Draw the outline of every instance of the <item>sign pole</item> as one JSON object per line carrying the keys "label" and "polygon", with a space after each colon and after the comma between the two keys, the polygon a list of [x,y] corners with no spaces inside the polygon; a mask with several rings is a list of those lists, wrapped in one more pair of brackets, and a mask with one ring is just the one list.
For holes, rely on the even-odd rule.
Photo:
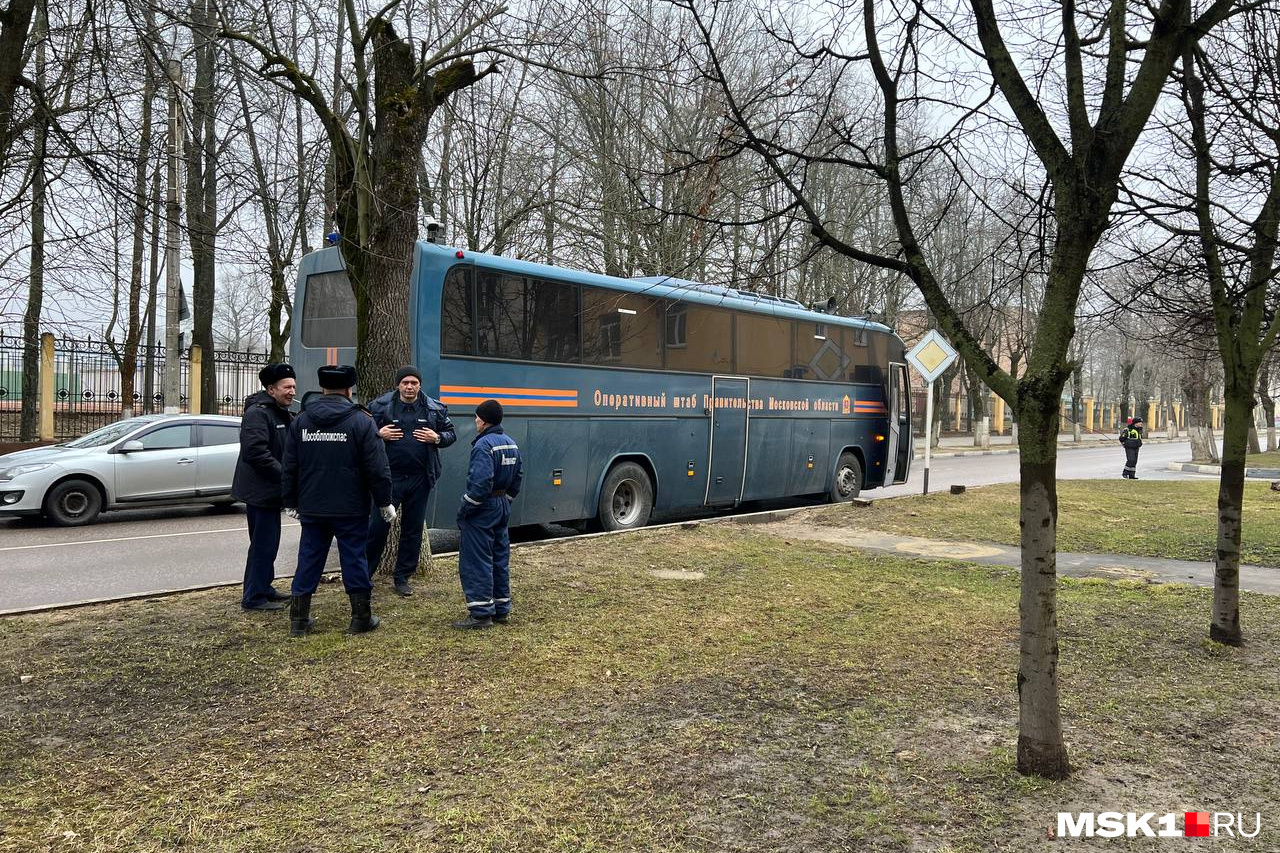
{"label": "sign pole", "polygon": [[932,439],[933,385],[933,379],[927,381],[926,400],[925,443],[923,486],[923,494],[927,495],[929,491],[929,477]]}

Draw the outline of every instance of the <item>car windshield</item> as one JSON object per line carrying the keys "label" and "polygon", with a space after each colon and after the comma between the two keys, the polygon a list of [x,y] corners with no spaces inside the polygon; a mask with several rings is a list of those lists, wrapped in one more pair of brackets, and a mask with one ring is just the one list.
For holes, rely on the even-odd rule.
{"label": "car windshield", "polygon": [[98,447],[113,443],[134,430],[147,423],[157,420],[155,416],[142,416],[123,420],[94,431],[65,444],[64,446],[76,448]]}

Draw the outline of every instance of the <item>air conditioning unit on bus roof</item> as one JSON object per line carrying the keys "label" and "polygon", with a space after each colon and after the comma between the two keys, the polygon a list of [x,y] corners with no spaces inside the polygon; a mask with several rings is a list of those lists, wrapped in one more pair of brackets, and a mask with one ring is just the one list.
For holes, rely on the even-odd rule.
{"label": "air conditioning unit on bus roof", "polygon": [[646,284],[669,286],[676,289],[690,289],[705,293],[783,305],[807,310],[804,304],[794,299],[738,290],[720,285],[702,283],[665,276],[634,276],[630,279]]}

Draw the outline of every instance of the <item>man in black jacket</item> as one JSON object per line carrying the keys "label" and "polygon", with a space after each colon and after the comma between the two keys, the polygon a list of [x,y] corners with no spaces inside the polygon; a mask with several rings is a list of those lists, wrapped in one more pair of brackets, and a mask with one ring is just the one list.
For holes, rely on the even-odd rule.
{"label": "man in black jacket", "polygon": [[289,596],[275,590],[272,585],[275,574],[274,565],[281,537],[281,463],[292,413],[288,410],[296,394],[296,373],[289,364],[269,364],[258,373],[264,389],[246,398],[240,433],[240,453],[233,476],[232,496],[246,504],[246,515],[250,542],[243,581],[242,609],[264,611],[281,610]]}
{"label": "man in black jacket", "polygon": [[[413,592],[407,580],[416,572],[419,562],[429,497],[442,469],[438,449],[447,448],[456,441],[456,434],[445,405],[421,392],[421,374],[415,366],[404,366],[396,375],[397,387],[372,401],[369,408],[379,428],[378,433],[384,442],[393,480],[392,504],[399,511],[401,526],[394,575],[394,590],[407,598]],[[369,542],[366,555],[371,571],[376,571],[386,546],[389,526],[376,510],[369,518]]]}
{"label": "man in black jacket", "polygon": [[302,529],[290,611],[290,634],[295,637],[307,634],[315,622],[310,617],[311,597],[317,588],[332,541],[337,540],[344,585],[351,603],[350,633],[363,633],[375,629],[381,620],[371,614],[371,582],[369,568],[365,558],[371,497],[387,522],[396,517],[391,502],[391,478],[386,455],[369,412],[351,401],[351,389],[356,383],[356,370],[349,365],[326,365],[317,372],[323,396],[312,400],[291,425],[283,459],[283,500],[286,514],[300,519]]}
{"label": "man in black jacket", "polygon": [[1120,442],[1125,449],[1126,457],[1126,463],[1122,471],[1122,478],[1137,479],[1136,468],[1140,448],[1143,443],[1143,421],[1141,417],[1135,417],[1130,419],[1120,433],[1119,438]]}

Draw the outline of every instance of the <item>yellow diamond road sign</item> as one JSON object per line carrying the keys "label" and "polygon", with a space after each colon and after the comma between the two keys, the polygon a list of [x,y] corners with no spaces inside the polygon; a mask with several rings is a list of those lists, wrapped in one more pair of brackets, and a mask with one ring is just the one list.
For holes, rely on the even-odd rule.
{"label": "yellow diamond road sign", "polygon": [[908,360],[927,382],[932,382],[948,368],[958,355],[937,330],[930,330],[907,355]]}

